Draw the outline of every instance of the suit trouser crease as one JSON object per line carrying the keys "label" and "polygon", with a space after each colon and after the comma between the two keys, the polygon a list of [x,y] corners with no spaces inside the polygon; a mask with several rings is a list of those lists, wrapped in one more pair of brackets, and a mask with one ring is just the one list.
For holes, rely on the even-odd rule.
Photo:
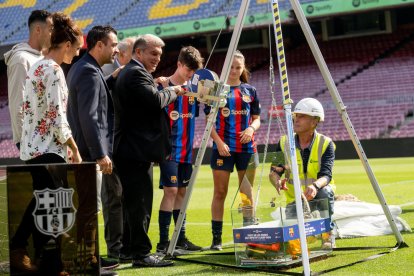
{"label": "suit trouser crease", "polygon": [[102,188],[101,193],[103,217],[104,221],[104,234],[108,253],[113,254],[119,254],[122,246],[123,224],[122,197],[122,187],[117,172],[114,167],[112,174],[109,175],[105,174],[102,177]]}
{"label": "suit trouser crease", "polygon": [[142,259],[149,255],[152,247],[148,232],[151,217],[153,198],[153,187],[151,169],[152,171],[152,166],[150,162],[140,162],[132,160],[114,157],[115,164],[118,170],[123,189],[123,200],[124,208],[129,226],[130,238],[130,242],[129,246],[131,255],[135,259]]}

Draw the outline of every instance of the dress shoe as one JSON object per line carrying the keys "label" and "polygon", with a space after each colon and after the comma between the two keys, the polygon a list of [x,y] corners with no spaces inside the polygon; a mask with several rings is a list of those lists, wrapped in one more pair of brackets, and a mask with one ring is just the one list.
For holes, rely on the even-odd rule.
{"label": "dress shoe", "polygon": [[173,265],[173,262],[170,260],[164,260],[155,255],[150,255],[142,259],[134,259],[132,262],[132,266],[135,267],[162,267],[169,266]]}
{"label": "dress shoe", "polygon": [[120,253],[119,256],[119,262],[122,263],[129,263],[133,260],[132,255],[128,254]]}
{"label": "dress shoe", "polygon": [[100,265],[102,269],[109,270],[113,269],[119,266],[119,264],[118,260],[114,259],[105,259],[101,257],[100,258]]}

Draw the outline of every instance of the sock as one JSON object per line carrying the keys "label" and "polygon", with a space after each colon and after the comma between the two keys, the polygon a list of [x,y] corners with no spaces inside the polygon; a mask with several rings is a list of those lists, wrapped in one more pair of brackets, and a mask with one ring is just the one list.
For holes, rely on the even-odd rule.
{"label": "sock", "polygon": [[222,234],[223,222],[224,221],[216,221],[212,220],[212,231],[213,237],[216,236],[220,236],[220,238]]}
{"label": "sock", "polygon": [[[185,238],[186,224],[186,215],[184,215],[183,223],[181,228],[179,236],[179,240],[181,240]],[[175,209],[177,210],[173,210],[173,215],[175,226],[176,224],[180,213],[180,209]]]}
{"label": "sock", "polygon": [[165,243],[169,241],[169,229],[171,221],[172,213],[167,211],[159,210],[159,216],[158,220],[159,224],[160,242],[161,243]]}

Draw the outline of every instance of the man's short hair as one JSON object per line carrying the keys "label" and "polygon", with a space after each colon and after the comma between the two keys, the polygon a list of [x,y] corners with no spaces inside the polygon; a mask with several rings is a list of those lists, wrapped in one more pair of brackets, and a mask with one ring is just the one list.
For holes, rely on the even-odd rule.
{"label": "man's short hair", "polygon": [[35,10],[31,12],[31,13],[28,20],[28,23],[29,29],[33,23],[38,22],[46,23],[47,18],[51,17],[52,15],[51,13],[45,10]]}
{"label": "man's short hair", "polygon": [[103,26],[99,25],[95,26],[89,31],[86,39],[87,45],[88,50],[89,50],[93,49],[96,45],[98,41],[102,42],[106,45],[109,38],[109,34],[112,33],[117,34],[116,30],[111,26],[107,25]]}
{"label": "man's short hair", "polygon": [[194,71],[202,67],[203,66],[204,58],[202,58],[200,52],[195,48],[191,46],[186,46],[181,49],[178,57],[178,61],[183,65],[187,66],[190,70],[194,70]]}
{"label": "man's short hair", "polygon": [[125,52],[130,48],[132,52],[132,47],[136,40],[136,38],[134,37],[129,37],[124,39],[120,42],[119,42],[117,46],[119,51],[121,52]]}
{"label": "man's short hair", "polygon": [[142,50],[146,49],[150,43],[158,47],[163,47],[166,45],[165,44],[161,38],[152,34],[145,34],[143,35],[138,36],[134,44],[133,49],[133,53],[138,48]]}

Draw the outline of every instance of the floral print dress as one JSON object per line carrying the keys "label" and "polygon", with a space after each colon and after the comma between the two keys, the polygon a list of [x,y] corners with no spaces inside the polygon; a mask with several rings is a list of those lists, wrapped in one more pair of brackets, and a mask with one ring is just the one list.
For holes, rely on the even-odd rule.
{"label": "floral print dress", "polygon": [[23,97],[23,124],[20,153],[20,158],[25,161],[32,159],[46,153],[53,153],[58,155],[67,160],[67,146],[63,144],[72,136],[66,114],[67,109],[68,91],[63,71],[59,65],[54,61],[50,59],[42,59],[33,65],[29,71],[26,80],[26,88]]}

